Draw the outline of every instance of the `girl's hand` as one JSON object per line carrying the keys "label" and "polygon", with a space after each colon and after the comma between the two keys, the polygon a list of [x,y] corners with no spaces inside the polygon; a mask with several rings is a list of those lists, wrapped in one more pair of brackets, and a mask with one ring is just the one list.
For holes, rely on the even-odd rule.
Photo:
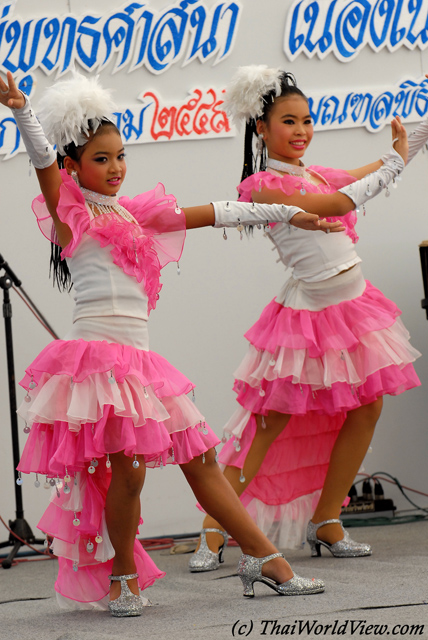
{"label": "girl's hand", "polygon": [[7,84],[0,76],[0,103],[10,108],[14,109],[18,109],[22,108],[25,104],[25,99],[21,91],[17,88],[12,75],[10,72],[7,72]]}
{"label": "girl's hand", "polygon": [[318,215],[303,211],[294,215],[291,219],[290,224],[299,228],[306,230],[320,230],[326,233],[335,232],[341,232],[346,229],[340,221],[334,222],[329,222],[324,219],[320,219]]}
{"label": "girl's hand", "polygon": [[393,142],[393,147],[400,155],[403,159],[405,164],[407,162],[409,148],[406,129],[402,123],[399,116],[396,116],[391,122],[391,127]]}

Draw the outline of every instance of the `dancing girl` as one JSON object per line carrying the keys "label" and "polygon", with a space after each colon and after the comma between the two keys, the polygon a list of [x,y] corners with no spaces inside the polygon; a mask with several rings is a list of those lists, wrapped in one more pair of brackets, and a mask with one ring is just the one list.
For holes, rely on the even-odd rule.
{"label": "dancing girl", "polygon": [[251,520],[215,461],[218,440],[187,395],[194,387],[187,378],[149,348],[147,321],[160,293],[160,269],[181,256],[186,227],[252,225],[275,220],[313,230],[337,231],[342,223],[323,221],[297,207],[254,205],[226,201],[181,210],[162,184],[132,199],[117,196],[127,173],[122,139],[110,115],[115,109],[108,92],[92,79],[76,73],[72,79],[57,83],[45,92],[40,103],[40,117],[45,133],[28,100],[8,73],[6,82],[0,78],[0,103],[11,108],[43,192],[32,204],[41,231],[53,244],[51,263],[56,282],[68,291],[73,282],[76,302],[72,327],[64,339],[50,343],[29,366],[21,384],[28,392],[19,411],[30,431],[19,466],[19,472],[44,475],[54,494],[38,526],[50,538],[52,551],[59,559],[59,572],[55,587],[62,606],[108,607],[114,617],[141,615],[144,603],[139,593],[163,575],[135,538],[140,520],[140,493],[144,483],[146,467],[161,467],[167,464],[179,464],[197,499],[237,540],[243,552],[238,569],[246,596],[254,596],[253,583],[261,580],[281,595],[315,594],[324,591],[323,581],[296,577],[284,558]]}
{"label": "dancing girl", "polygon": [[[339,519],[341,508],[369,446],[382,406],[384,394],[396,395],[420,384],[412,363],[420,354],[408,343],[408,334],[399,318],[400,310],[369,282],[364,280],[355,244],[359,240],[355,230],[356,214],[352,210],[386,189],[403,168],[407,155],[407,136],[398,118],[391,121],[394,146],[382,159],[350,172],[303,164],[302,160],[314,133],[308,102],[291,74],[261,65],[240,68],[226,91],[225,108],[236,123],[246,121],[244,164],[239,192],[239,201],[296,205],[332,220],[339,215],[346,229],[338,235],[313,234],[278,223],[270,226],[267,234],[291,274],[276,298],[265,307],[259,320],[244,334],[250,344],[248,354],[236,371],[234,388],[239,406],[223,430],[228,439],[219,456],[227,478],[256,523],[281,548],[298,548],[306,536],[312,556],[320,555],[322,546],[335,557],[360,557],[372,554],[370,545],[353,541]],[[203,523],[199,546],[189,563],[190,572],[217,570],[229,534],[208,511]],[[410,157],[414,156],[427,140],[427,124],[411,138]]]}

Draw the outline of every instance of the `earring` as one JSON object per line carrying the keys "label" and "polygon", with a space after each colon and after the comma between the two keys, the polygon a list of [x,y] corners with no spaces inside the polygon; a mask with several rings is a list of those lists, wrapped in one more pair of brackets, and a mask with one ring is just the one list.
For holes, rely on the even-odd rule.
{"label": "earring", "polygon": [[77,172],[76,170],[72,170],[71,175],[72,178],[79,187],[80,185],[80,184]]}
{"label": "earring", "polygon": [[262,134],[258,134],[257,145],[257,153],[260,154],[262,153],[264,144],[264,135]]}

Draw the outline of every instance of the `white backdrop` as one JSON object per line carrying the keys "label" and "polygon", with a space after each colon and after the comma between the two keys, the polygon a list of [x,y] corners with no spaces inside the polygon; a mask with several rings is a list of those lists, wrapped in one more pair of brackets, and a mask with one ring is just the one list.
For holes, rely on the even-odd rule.
{"label": "white backdrop", "polygon": [[[272,299],[284,280],[284,267],[277,264],[269,242],[257,231],[253,240],[240,240],[237,231],[228,231],[229,241],[223,242],[221,230],[206,229],[189,231],[179,277],[173,264],[163,271],[164,287],[157,307],[150,319],[151,346],[197,384],[196,401],[208,422],[221,438],[222,426],[234,410],[233,372],[247,349],[243,333],[256,320],[264,305]],[[423,386],[394,399],[388,397],[365,466],[366,472],[387,471],[406,485],[428,492],[426,468],[427,443],[428,323],[419,302],[423,296],[418,244],[428,238],[427,197],[428,156],[420,154],[408,168],[398,189],[387,200],[383,195],[367,205],[367,215],[359,219],[357,229],[361,238],[358,247],[366,277],[399,305],[414,346],[424,354],[415,365]],[[306,94],[394,85],[404,77],[420,77],[428,68],[428,53],[400,49],[392,54],[386,50],[375,53],[366,47],[355,60],[345,65],[330,54],[323,60],[300,56],[291,64],[281,49],[289,1],[271,0],[263,3],[253,0],[245,1],[233,53],[217,65],[195,61],[182,68],[179,63],[157,76],[142,68],[128,75],[125,71],[111,75],[112,64],[101,72],[102,83],[113,88],[118,103],[135,102],[138,92],[155,89],[166,100],[184,100],[192,87],[225,86],[238,65],[263,63],[292,71]],[[243,155],[243,133],[231,138],[132,145],[127,150],[128,173],[124,193],[134,196],[162,181],[183,207],[236,196]],[[49,244],[39,232],[30,209],[30,201],[38,192],[36,177],[28,174],[28,160],[23,153],[1,164],[0,252],[23,282],[23,286],[61,337],[68,329],[72,307],[72,294],[59,294],[48,279]],[[193,497],[178,467],[149,471],[142,497],[143,536],[191,532],[199,530],[201,519]],[[305,160],[307,164],[320,164],[350,169],[377,159],[389,146],[390,134],[387,128],[376,134],[360,128],[316,133]],[[5,347],[4,339],[0,337],[0,515],[5,519],[15,519],[14,493]],[[26,366],[51,339],[12,290],[13,320],[16,377],[19,381]],[[17,0],[15,14],[22,16],[81,14],[88,10],[84,0]],[[47,501],[49,492],[33,486],[34,478],[25,476],[23,490],[25,517],[34,529]],[[91,11],[100,13],[118,7],[112,0],[91,0]],[[401,508],[407,505],[395,488],[385,485],[385,493]],[[43,87],[54,81],[37,71],[36,106]],[[150,7],[157,9],[167,8],[166,0],[151,0]],[[21,450],[26,439],[19,422]],[[18,402],[25,394],[19,387]],[[207,0],[207,8],[215,4]]]}

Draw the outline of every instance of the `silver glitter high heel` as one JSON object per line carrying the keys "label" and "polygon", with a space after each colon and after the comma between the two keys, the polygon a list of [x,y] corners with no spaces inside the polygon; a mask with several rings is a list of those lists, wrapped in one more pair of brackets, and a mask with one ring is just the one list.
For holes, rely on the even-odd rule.
{"label": "silver glitter high heel", "polygon": [[[228,534],[224,531],[214,528],[201,529],[200,538],[200,545],[198,550],[191,557],[188,564],[190,572],[203,572],[216,570],[223,561],[223,551],[228,542]],[[206,533],[217,533],[223,535],[224,543],[219,548],[218,552],[216,553],[210,550],[207,544],[206,537]]]}
{"label": "silver glitter high heel", "polygon": [[109,575],[109,581],[120,581],[121,585],[121,591],[120,596],[116,599],[108,602],[108,606],[111,614],[116,617],[122,617],[139,616],[142,614],[144,605],[140,596],[133,593],[128,587],[127,580],[138,578],[138,573],[126,575],[118,576]]}
{"label": "silver glitter high heel", "polygon": [[[310,545],[312,557],[321,556],[321,545],[327,548],[334,557],[341,557],[345,558],[370,556],[372,553],[372,549],[370,545],[363,543],[359,543],[351,539],[348,533],[343,526],[342,522],[337,519],[331,519],[316,524],[309,520],[307,531],[307,541]],[[332,544],[326,542],[317,538],[317,530],[321,527],[328,524],[340,524],[344,535],[343,539]]]}
{"label": "silver glitter high heel", "polygon": [[244,597],[254,597],[254,582],[261,582],[275,591],[280,595],[288,596],[317,594],[323,592],[325,587],[324,582],[319,579],[308,579],[295,575],[289,580],[281,584],[269,578],[262,575],[262,568],[264,564],[273,559],[279,557],[284,557],[283,553],[277,553],[261,558],[257,558],[243,554],[239,560],[237,573],[241,579],[244,587]]}

